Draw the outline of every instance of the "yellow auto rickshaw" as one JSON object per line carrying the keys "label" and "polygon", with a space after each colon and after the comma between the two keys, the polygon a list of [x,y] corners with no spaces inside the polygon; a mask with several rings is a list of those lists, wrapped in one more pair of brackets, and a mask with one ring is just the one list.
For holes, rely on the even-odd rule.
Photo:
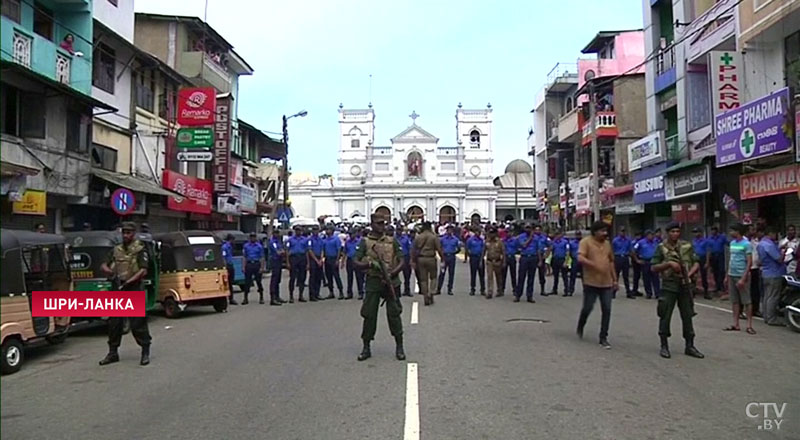
{"label": "yellow auto rickshaw", "polygon": [[31,304],[33,291],[72,291],[72,281],[66,258],[65,238],[60,235],[47,234],[18,230],[0,229],[0,336],[2,340],[2,357],[0,361],[0,368],[3,374],[15,373],[21,368],[24,358],[24,346],[43,339],[52,344],[62,343],[66,337],[70,322],[70,317],[32,317]]}
{"label": "yellow auto rickshaw", "polygon": [[160,250],[161,260],[161,273],[157,299],[161,303],[168,318],[176,318],[189,305],[212,305],[217,312],[227,311],[229,291],[228,283],[230,282],[222,255],[221,246],[222,240],[209,231],[179,231],[153,235],[153,238]]}

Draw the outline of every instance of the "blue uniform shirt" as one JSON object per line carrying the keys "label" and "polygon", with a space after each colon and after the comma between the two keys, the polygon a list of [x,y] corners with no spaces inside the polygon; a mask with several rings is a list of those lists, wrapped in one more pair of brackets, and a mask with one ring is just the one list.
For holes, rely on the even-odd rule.
{"label": "blue uniform shirt", "polygon": [[222,248],[222,254],[224,259],[226,263],[226,265],[232,265],[234,264],[233,255],[233,247],[231,243],[227,241],[223,243]]}
{"label": "blue uniform shirt", "polygon": [[517,254],[520,245],[516,237],[508,236],[504,241],[507,256],[510,258]]}
{"label": "blue uniform shirt", "polygon": [[483,252],[485,245],[484,239],[477,235],[471,237],[467,240],[466,245],[469,255],[474,256],[481,256]]}
{"label": "blue uniform shirt", "polygon": [[441,242],[442,248],[444,254],[454,254],[459,252],[461,247],[460,244],[460,240],[456,236],[452,235],[446,235],[441,238]]}
{"label": "blue uniform shirt", "polygon": [[269,247],[271,259],[278,261],[285,257],[281,253],[285,248],[283,242],[280,238],[272,238],[269,243]]}
{"label": "blue uniform shirt", "polygon": [[552,247],[552,241],[544,233],[535,234],[534,242],[535,241],[537,242],[537,246],[538,252],[542,254]]}
{"label": "blue uniform shirt", "polygon": [[710,246],[710,242],[707,238],[703,237],[701,238],[695,238],[692,240],[692,244],[695,254],[699,257],[704,259],[709,251]]}
{"label": "blue uniform shirt", "polygon": [[410,256],[412,244],[413,244],[409,235],[405,234],[400,236],[397,240],[399,244],[404,257]]}
{"label": "blue uniform shirt", "polygon": [[529,237],[527,233],[524,232],[517,237],[518,246],[523,256],[533,256],[537,255],[539,242],[536,237],[532,239],[527,247],[524,247]]}
{"label": "blue uniform shirt", "polygon": [[763,237],[757,246],[757,250],[762,271],[763,277],[768,278],[779,278],[786,274],[786,268],[781,258],[779,249],[776,243],[771,240],[768,236]]}
{"label": "blue uniform shirt", "polygon": [[317,235],[313,235],[310,240],[309,248],[316,257],[321,257],[322,255],[324,244],[323,240]]}
{"label": "blue uniform shirt", "polygon": [[563,237],[552,241],[552,246],[553,258],[560,259],[565,259],[567,255],[570,245],[568,240]]}
{"label": "blue uniform shirt", "polygon": [[634,246],[634,250],[635,250],[640,259],[647,260],[652,259],[655,254],[656,249],[658,245],[655,239],[650,242],[647,238],[643,238]]}
{"label": "blue uniform shirt", "polygon": [[718,233],[716,237],[712,235],[707,238],[710,244],[709,243],[710,250],[712,254],[724,254],[724,249],[726,244],[728,244],[728,240],[726,236]]}
{"label": "blue uniform shirt", "polygon": [[629,255],[632,245],[632,241],[626,236],[617,236],[613,239],[612,244],[613,252],[615,256],[625,256]]}
{"label": "blue uniform shirt", "polygon": [[244,244],[243,253],[246,261],[249,262],[255,261],[258,262],[265,256],[265,252],[264,248],[261,243],[257,241],[258,242],[248,242]]}
{"label": "blue uniform shirt", "polygon": [[341,241],[337,236],[330,236],[322,239],[323,244],[323,248],[324,254],[326,258],[337,258],[337,257],[342,246]]}
{"label": "blue uniform shirt", "polygon": [[361,238],[352,237],[346,241],[345,246],[345,252],[348,259],[354,258],[356,253],[357,248],[361,240]]}
{"label": "blue uniform shirt", "polygon": [[288,239],[289,255],[305,255],[309,248],[310,239],[308,237],[298,236],[293,236]]}
{"label": "blue uniform shirt", "polygon": [[580,239],[574,238],[569,240],[569,250],[570,256],[574,259],[572,260],[577,260],[578,256],[579,247]]}

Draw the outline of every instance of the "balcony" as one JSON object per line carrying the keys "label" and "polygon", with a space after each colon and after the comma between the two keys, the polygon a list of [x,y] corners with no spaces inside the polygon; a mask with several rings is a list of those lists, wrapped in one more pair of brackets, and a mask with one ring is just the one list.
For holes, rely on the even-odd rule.
{"label": "balcony", "polygon": [[203,86],[214,87],[220,93],[226,93],[231,91],[231,84],[230,75],[225,68],[216,63],[211,57],[204,52],[200,51],[188,51],[181,54],[181,58],[179,72],[189,78],[199,86]]}
{"label": "balcony", "polygon": [[574,142],[578,140],[578,128],[583,125],[579,122],[580,109],[576,107],[571,111],[561,117],[558,124],[558,141],[570,143]]}
{"label": "balcony", "polygon": [[[602,111],[596,113],[596,135],[598,139],[605,138],[616,138],[618,135],[618,130],[616,122],[616,112]],[[587,122],[583,124],[582,133],[582,145],[585,146],[591,144],[591,122]]]}
{"label": "balcony", "polygon": [[37,34],[3,15],[0,24],[0,46],[2,50],[0,57],[3,61],[17,64],[49,79],[67,85],[80,92],[87,95],[91,95],[91,57],[80,57],[74,56],[59,48],[57,44]]}
{"label": "balcony", "polygon": [[674,45],[670,45],[670,46],[660,51],[657,55],[655,61],[656,65],[655,92],[659,93],[676,83],[677,77],[676,79],[675,49]]}

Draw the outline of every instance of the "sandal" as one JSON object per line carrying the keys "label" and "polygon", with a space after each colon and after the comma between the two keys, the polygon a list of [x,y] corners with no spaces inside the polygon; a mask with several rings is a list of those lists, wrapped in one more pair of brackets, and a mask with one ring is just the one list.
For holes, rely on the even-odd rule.
{"label": "sandal", "polygon": [[731,325],[731,326],[724,328],[723,331],[740,331],[740,328]]}
{"label": "sandal", "polygon": [[751,327],[747,327],[746,332],[751,335],[755,335],[756,333],[756,331]]}

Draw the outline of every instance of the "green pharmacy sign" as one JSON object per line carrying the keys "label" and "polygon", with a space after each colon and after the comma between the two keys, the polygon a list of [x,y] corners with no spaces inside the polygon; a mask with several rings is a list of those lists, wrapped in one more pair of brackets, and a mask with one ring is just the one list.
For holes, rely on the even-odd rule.
{"label": "green pharmacy sign", "polygon": [[204,127],[179,128],[177,135],[177,144],[178,148],[209,148],[213,146],[214,136],[213,129]]}

